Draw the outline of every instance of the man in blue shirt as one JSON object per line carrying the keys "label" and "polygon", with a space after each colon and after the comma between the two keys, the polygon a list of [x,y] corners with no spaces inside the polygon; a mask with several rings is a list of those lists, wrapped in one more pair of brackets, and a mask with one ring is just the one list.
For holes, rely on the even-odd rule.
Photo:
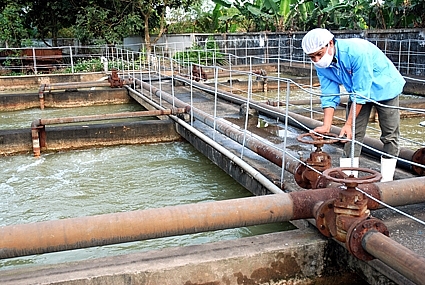
{"label": "man in blue shirt", "polygon": [[[314,63],[321,87],[321,104],[324,111],[323,125],[313,129],[319,133],[325,133],[330,131],[334,112],[340,101],[340,86],[344,87],[346,91],[350,94],[346,121],[340,132],[340,136],[345,136],[349,139],[353,139],[352,128],[354,115],[355,121],[355,140],[363,142],[372,107],[376,108],[381,131],[380,139],[383,143],[383,150],[390,157],[383,157],[385,164],[381,159],[381,165],[396,164],[396,158],[399,153],[399,125],[400,121],[398,108],[399,104],[399,95],[402,91],[405,81],[393,64],[378,47],[366,40],[356,38],[335,40],[332,33],[325,29],[317,28],[307,32],[302,41],[302,48]],[[381,181],[388,181],[393,179],[394,170],[386,170],[380,169],[384,177]],[[345,144],[343,157],[348,158],[351,154],[351,142]],[[355,143],[354,158],[358,158],[361,151],[361,146]]]}

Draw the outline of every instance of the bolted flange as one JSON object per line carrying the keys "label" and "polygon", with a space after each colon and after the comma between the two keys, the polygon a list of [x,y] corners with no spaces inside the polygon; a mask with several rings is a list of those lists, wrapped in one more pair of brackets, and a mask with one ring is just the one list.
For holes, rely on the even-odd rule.
{"label": "bolted flange", "polygon": [[332,199],[325,201],[319,206],[315,212],[316,216],[315,215],[316,225],[318,229],[324,236],[328,237],[332,237],[336,236],[336,216],[334,210],[334,203],[335,199]]}
{"label": "bolted flange", "polygon": [[362,244],[362,240],[365,234],[369,231],[373,230],[381,233],[389,237],[389,233],[388,229],[383,222],[378,219],[374,218],[367,218],[367,219],[360,221],[357,223],[353,223],[347,232],[346,239],[346,246],[349,252],[357,258],[364,261],[369,261],[375,258],[364,250]]}
{"label": "bolted flange", "polygon": [[[424,165],[425,163],[425,148],[421,148],[417,150],[416,150],[412,157],[412,161],[416,163]],[[417,174],[421,176],[424,176],[425,174],[425,168],[414,165],[412,165],[412,170]]]}

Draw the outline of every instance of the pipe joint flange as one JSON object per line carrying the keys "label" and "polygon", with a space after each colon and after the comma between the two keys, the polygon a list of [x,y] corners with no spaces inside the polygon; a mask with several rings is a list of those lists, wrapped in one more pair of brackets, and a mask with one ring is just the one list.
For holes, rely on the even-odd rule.
{"label": "pipe joint flange", "polygon": [[315,215],[316,225],[318,229],[324,236],[328,237],[332,237],[336,236],[336,216],[334,210],[334,203],[335,199],[329,199],[331,200],[324,201],[317,209],[315,213]]}
{"label": "pipe joint flange", "polygon": [[376,231],[381,233],[389,237],[389,233],[388,229],[382,221],[378,219],[370,217],[366,219],[362,220],[357,223],[353,223],[347,232],[346,239],[346,246],[349,252],[357,258],[364,261],[369,261],[375,258],[365,250],[362,245],[362,241],[365,234],[370,231]]}
{"label": "pipe joint flange", "polygon": [[[417,150],[416,150],[412,157],[412,161],[419,164],[424,165],[425,163],[425,148],[421,148]],[[416,174],[421,176],[425,176],[425,168],[414,165],[412,165],[412,169]]]}

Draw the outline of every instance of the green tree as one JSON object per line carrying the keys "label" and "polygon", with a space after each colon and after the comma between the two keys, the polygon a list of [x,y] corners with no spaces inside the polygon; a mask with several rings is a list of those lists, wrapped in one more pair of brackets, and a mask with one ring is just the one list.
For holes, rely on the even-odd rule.
{"label": "green tree", "polygon": [[133,35],[143,31],[143,22],[141,17],[139,14],[135,13],[131,6],[126,2],[114,0],[116,1],[90,1],[90,5],[84,7],[80,7],[77,12],[76,21],[73,27],[74,32],[76,37],[84,44],[117,43],[121,42],[123,37]]}
{"label": "green tree", "polygon": [[[165,17],[167,9],[174,9],[181,8],[186,11],[195,2],[188,0],[120,0],[124,3],[127,3],[128,10],[131,15],[134,15],[128,19],[135,19],[136,17],[140,17],[145,41],[146,52],[150,53],[152,44],[156,43],[161,37],[166,30],[166,26]],[[156,37],[151,41],[151,34],[155,33]]]}
{"label": "green tree", "polygon": [[63,28],[69,27],[75,23],[78,7],[73,4],[73,1],[61,0],[52,1],[36,0],[31,1],[25,1],[23,7],[26,11],[25,18],[26,24],[28,28],[34,28],[36,31],[36,38],[43,40],[47,46],[49,45],[45,39],[52,38],[52,46],[57,46],[57,39],[59,36],[59,31]]}
{"label": "green tree", "polygon": [[25,27],[24,16],[24,12],[20,6],[15,2],[11,2],[2,7],[2,11],[0,15],[0,39],[6,47],[21,47],[21,41],[29,36],[29,30]]}

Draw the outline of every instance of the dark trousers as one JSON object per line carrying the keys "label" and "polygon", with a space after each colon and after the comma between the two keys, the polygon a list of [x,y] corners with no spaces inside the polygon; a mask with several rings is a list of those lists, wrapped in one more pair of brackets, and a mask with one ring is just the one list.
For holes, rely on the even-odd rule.
{"label": "dark trousers", "polygon": [[[400,121],[399,108],[399,95],[393,99],[378,102],[384,106],[369,102],[363,105],[361,110],[356,119],[355,126],[355,135],[354,139],[359,142],[363,142],[366,133],[366,129],[372,108],[375,107],[378,115],[378,119],[381,131],[380,139],[383,144],[383,152],[397,157],[399,153],[399,142],[400,134],[399,127]],[[344,157],[351,157],[351,142],[347,142],[344,147]],[[355,143],[354,157],[360,156],[362,146]],[[348,116],[352,101],[347,104],[347,116]],[[398,108],[388,108],[387,106],[394,107]]]}

